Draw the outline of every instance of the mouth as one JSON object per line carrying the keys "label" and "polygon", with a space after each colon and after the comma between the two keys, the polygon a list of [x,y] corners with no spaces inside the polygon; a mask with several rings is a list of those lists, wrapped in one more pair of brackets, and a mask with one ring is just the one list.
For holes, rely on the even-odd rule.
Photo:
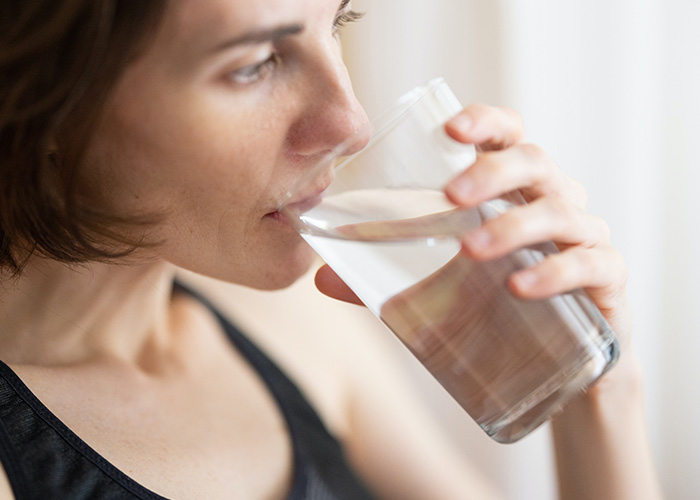
{"label": "mouth", "polygon": [[282,224],[289,225],[289,221],[287,219],[283,214],[278,211],[274,211],[268,213],[263,216],[263,219],[269,219]]}
{"label": "mouth", "polygon": [[321,203],[323,197],[321,191],[298,201],[290,203],[285,203],[283,207],[278,210],[267,213],[263,218],[269,218],[277,222],[288,225],[292,225],[287,216],[285,216],[283,212],[288,213],[293,216],[297,216],[309,211]]}
{"label": "mouth", "polygon": [[281,210],[285,212],[289,212],[295,215],[301,215],[311,210],[322,202],[324,189],[307,196],[305,196],[297,201],[289,202],[285,203]]}
{"label": "mouth", "polygon": [[334,173],[333,169],[328,169],[325,173],[317,177],[315,181],[301,188],[296,188],[296,191],[287,198],[284,202],[280,204],[277,210],[276,210],[265,215],[279,221],[289,222],[284,213],[287,213],[293,216],[298,216],[311,210],[320,204],[323,198],[324,193],[330,185],[334,177]]}

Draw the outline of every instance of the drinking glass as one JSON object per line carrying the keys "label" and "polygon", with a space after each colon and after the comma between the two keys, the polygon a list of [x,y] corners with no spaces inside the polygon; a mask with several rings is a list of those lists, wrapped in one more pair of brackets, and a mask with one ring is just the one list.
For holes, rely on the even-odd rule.
{"label": "drinking glass", "polygon": [[361,138],[352,138],[338,147],[294,186],[280,210],[310,245],[386,326],[397,336],[490,437],[502,443],[518,440],[547,420],[572,397],[588,387],[615,363],[620,351],[614,332],[582,289],[543,300],[525,300],[515,297],[505,285],[509,274],[534,264],[558,249],[550,242],[517,250],[508,256],[486,262],[471,261],[460,249],[460,236],[525,201],[515,191],[471,209],[462,209],[449,202],[443,192],[444,185],[476,160],[475,147],[453,141],[444,131],[444,123],[461,110],[459,102],[443,79],[436,79],[403,95],[391,109],[374,121],[372,137],[365,146]]}

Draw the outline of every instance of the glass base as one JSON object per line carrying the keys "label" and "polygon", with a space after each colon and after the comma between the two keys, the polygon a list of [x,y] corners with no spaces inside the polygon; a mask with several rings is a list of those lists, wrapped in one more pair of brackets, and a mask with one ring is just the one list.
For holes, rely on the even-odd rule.
{"label": "glass base", "polygon": [[[614,338],[606,351],[601,351],[600,355],[583,364],[579,369],[563,380],[559,377],[542,387],[538,394],[516,406],[498,420],[487,423],[479,423],[480,427],[494,440],[503,444],[515,443],[549,420],[560,411],[576,396],[582,393],[613,366],[619,357],[619,343]],[[532,406],[533,399],[539,399],[539,402]],[[547,397],[542,395],[547,392],[551,392]]]}

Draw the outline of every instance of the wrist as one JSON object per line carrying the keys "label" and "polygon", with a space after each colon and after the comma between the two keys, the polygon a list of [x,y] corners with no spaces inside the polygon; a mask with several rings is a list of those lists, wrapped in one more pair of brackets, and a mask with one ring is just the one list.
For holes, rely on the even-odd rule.
{"label": "wrist", "polygon": [[631,349],[626,349],[617,364],[586,392],[573,400],[552,421],[552,427],[560,481],[561,498],[574,499],[604,499],[625,500],[658,499],[662,497],[656,475],[646,430],[643,399],[643,377],[640,363]]}
{"label": "wrist", "polygon": [[582,405],[587,405],[602,411],[608,407],[617,412],[626,410],[641,411],[643,406],[644,392],[644,378],[641,364],[632,347],[626,347],[617,363],[588,389],[572,402],[580,410]]}
{"label": "wrist", "polygon": [[641,366],[635,354],[630,350],[626,350],[615,365],[587,390],[574,398],[551,420],[556,434],[579,434],[583,431],[588,432],[615,432],[622,431],[617,427],[622,426],[631,421],[643,420],[644,405],[644,381]]}

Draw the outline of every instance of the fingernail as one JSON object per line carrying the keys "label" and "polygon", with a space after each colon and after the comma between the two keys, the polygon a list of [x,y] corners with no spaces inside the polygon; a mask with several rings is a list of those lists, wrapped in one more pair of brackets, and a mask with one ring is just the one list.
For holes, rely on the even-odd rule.
{"label": "fingernail", "polygon": [[517,289],[521,291],[526,291],[532,289],[537,283],[538,279],[537,274],[533,271],[529,270],[525,270],[514,274],[512,278]]}
{"label": "fingernail", "polygon": [[452,126],[456,128],[459,132],[463,133],[467,133],[472,128],[473,124],[473,120],[468,116],[464,114],[460,114],[455,116],[452,120]]}
{"label": "fingernail", "polygon": [[464,243],[472,250],[483,250],[490,244],[491,240],[491,234],[487,230],[483,229],[477,229],[465,235],[463,239]]}

